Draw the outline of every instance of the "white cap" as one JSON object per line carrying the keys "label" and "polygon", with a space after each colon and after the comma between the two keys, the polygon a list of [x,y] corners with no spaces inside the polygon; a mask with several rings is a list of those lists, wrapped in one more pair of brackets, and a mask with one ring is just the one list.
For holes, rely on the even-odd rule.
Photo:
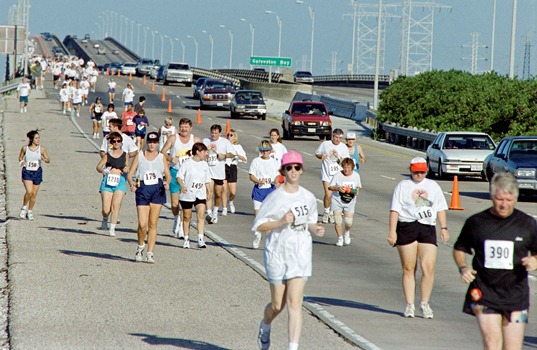
{"label": "white cap", "polygon": [[352,132],[348,132],[346,135],[346,139],[356,139],[356,133]]}

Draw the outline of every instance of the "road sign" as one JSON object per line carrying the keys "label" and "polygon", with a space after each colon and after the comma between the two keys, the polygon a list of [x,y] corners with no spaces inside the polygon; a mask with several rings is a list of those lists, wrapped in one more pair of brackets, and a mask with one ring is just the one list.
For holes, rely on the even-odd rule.
{"label": "road sign", "polygon": [[291,67],[292,65],[292,58],[286,57],[267,57],[255,56],[251,56],[250,59],[250,65],[257,66],[263,66],[286,67]]}

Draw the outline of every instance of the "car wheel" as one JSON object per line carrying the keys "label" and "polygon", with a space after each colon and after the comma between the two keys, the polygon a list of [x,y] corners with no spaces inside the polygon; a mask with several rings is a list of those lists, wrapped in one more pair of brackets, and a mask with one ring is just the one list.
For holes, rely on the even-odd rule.
{"label": "car wheel", "polygon": [[427,173],[427,177],[431,179],[435,177],[435,173],[432,168],[430,162],[429,158],[428,160],[427,158],[427,165],[428,169]]}
{"label": "car wheel", "polygon": [[288,130],[288,138],[289,140],[293,140],[294,139],[294,135],[291,130]]}
{"label": "car wheel", "polygon": [[261,117],[262,120],[266,120],[266,114],[263,114]]}
{"label": "car wheel", "polygon": [[287,140],[288,138],[288,133],[286,129],[284,124],[282,124],[283,138],[283,139]]}
{"label": "car wheel", "polygon": [[446,176],[442,169],[442,164],[440,160],[439,160],[438,164],[438,168],[437,175],[438,173],[438,178],[443,179],[446,177]]}
{"label": "car wheel", "polygon": [[325,140],[330,141],[332,138],[331,134],[329,134],[325,136]]}
{"label": "car wheel", "polygon": [[169,82],[165,80],[164,79],[163,85],[165,85],[165,86],[169,85]]}
{"label": "car wheel", "polygon": [[238,118],[238,114],[236,112],[230,111],[230,115],[231,119],[236,119]]}

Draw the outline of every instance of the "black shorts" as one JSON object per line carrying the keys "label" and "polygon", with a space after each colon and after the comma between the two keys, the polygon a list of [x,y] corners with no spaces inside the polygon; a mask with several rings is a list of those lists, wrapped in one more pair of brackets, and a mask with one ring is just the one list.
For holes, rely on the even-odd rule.
{"label": "black shorts", "polygon": [[228,165],[226,163],[225,168],[225,173],[226,179],[228,182],[229,183],[235,183],[237,182],[238,174],[238,170],[237,165],[234,164]]}
{"label": "black shorts", "polygon": [[103,113],[94,113],[94,115],[92,115],[91,119],[94,120],[98,121],[102,121],[102,117]]}
{"label": "black shorts", "polygon": [[191,210],[191,209],[199,204],[203,204],[206,205],[206,199],[201,199],[195,198],[197,199],[193,202],[185,201],[180,201],[181,208],[185,210]]}
{"label": "black shorts", "polygon": [[43,174],[42,167],[40,167],[36,170],[35,171],[27,170],[26,167],[22,168],[21,176],[23,181],[31,181],[35,185],[39,185],[42,183],[43,179]]}
{"label": "black shorts", "polygon": [[425,225],[416,221],[414,222],[398,222],[396,230],[397,234],[397,238],[396,245],[402,246],[403,245],[407,245],[416,241],[419,243],[424,243],[437,245],[436,229],[435,226],[429,225]]}
{"label": "black shorts", "polygon": [[223,186],[224,182],[224,180],[222,179],[212,179],[212,180],[216,186]]}

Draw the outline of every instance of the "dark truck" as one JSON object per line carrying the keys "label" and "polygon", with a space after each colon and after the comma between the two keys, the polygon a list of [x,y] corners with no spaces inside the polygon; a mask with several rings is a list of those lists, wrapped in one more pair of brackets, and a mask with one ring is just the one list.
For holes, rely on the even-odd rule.
{"label": "dark truck", "polygon": [[282,120],[283,138],[291,140],[296,136],[319,136],[320,139],[331,140],[332,132],[332,124],[330,116],[333,113],[328,111],[324,103],[320,102],[308,101],[292,101],[288,110],[286,110],[282,116]]}

